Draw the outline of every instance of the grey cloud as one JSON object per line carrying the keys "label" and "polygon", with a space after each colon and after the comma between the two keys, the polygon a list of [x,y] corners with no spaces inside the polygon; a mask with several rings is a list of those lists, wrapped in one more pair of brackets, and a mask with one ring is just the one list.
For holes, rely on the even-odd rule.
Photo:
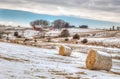
{"label": "grey cloud", "polygon": [[[119,18],[120,14],[119,15],[120,11],[120,0],[0,0],[0,8],[5,8],[3,7],[10,9],[12,8],[13,9],[25,10],[33,12],[34,10],[34,12],[43,13],[54,14],[52,15],[56,14],[61,15],[59,14],[63,15],[64,14],[69,16],[69,15],[82,17],[85,18],[95,19],[102,20],[111,21],[115,20],[116,23],[116,21],[119,22],[116,20],[120,20]],[[95,15],[95,17],[93,17],[93,12]],[[109,17],[106,16],[108,13]],[[101,19],[99,18],[97,17],[101,17]]]}
{"label": "grey cloud", "polygon": [[41,4],[56,5],[57,6],[74,7],[79,8],[79,7],[88,9],[92,10],[111,11],[116,12],[120,12],[120,0],[0,0],[5,3],[19,4],[23,5],[21,4],[31,4],[32,3],[40,5]]}
{"label": "grey cloud", "polygon": [[120,0],[94,0],[94,4],[95,5],[91,6],[91,9],[101,10],[106,11],[119,12],[120,12]]}

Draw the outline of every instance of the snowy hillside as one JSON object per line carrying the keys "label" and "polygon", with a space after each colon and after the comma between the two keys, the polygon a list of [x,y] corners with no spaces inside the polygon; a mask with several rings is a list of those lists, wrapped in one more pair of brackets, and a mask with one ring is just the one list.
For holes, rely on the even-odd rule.
{"label": "snowy hillside", "polygon": [[[60,56],[58,54],[58,50],[48,49],[44,49],[32,47],[29,47],[15,44],[5,43],[0,42],[0,78],[3,79],[71,79],[69,78],[74,79],[74,78],[77,79],[118,79],[120,78],[120,74],[119,76],[118,73],[120,73],[120,61],[118,60],[113,60],[113,66],[110,72],[104,71],[87,70],[85,67],[85,61],[87,54],[82,53],[78,52],[74,52],[73,51],[72,56],[68,57]],[[117,70],[117,74],[114,73],[116,73]]]}
{"label": "snowy hillside", "polygon": [[[74,28],[70,28],[68,29],[71,35],[73,35],[77,33],[81,33],[92,32],[98,32],[103,30],[90,29],[86,29]],[[60,34],[63,29],[59,30],[51,30],[45,34],[48,36],[56,36],[60,35]]]}
{"label": "snowy hillside", "polygon": [[26,30],[24,33],[24,37],[28,38],[32,38],[33,36],[37,35],[39,31],[31,30]]}
{"label": "snowy hillside", "polygon": [[101,30],[91,29],[87,28],[89,29],[77,28],[72,28],[68,29],[70,32],[75,33],[81,33],[92,32],[103,31]]}

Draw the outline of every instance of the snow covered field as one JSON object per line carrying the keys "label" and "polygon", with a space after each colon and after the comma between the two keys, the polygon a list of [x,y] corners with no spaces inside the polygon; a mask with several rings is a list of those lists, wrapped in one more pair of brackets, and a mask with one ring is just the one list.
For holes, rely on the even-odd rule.
{"label": "snow covered field", "polygon": [[0,79],[119,79],[120,77],[120,60],[113,60],[113,66],[110,72],[105,71],[101,70],[103,71],[90,70],[86,69],[85,64],[85,62],[87,54],[81,52],[76,52],[74,51],[70,57],[59,56],[58,54],[58,50],[54,49],[46,49],[31,47],[20,45],[15,44],[5,43],[0,42]]}
{"label": "snow covered field", "polygon": [[[95,32],[99,32],[104,30],[89,29],[83,29],[75,28],[71,28],[69,29],[68,29],[71,35],[73,35],[77,33],[84,33]],[[46,36],[56,36],[60,35],[60,34],[63,29],[59,30],[52,30],[46,33]]]}
{"label": "snow covered field", "polygon": [[88,40],[88,44],[91,44],[99,46],[112,47],[116,48],[114,47],[120,48],[120,38],[114,38],[110,37],[112,38],[87,38]]}

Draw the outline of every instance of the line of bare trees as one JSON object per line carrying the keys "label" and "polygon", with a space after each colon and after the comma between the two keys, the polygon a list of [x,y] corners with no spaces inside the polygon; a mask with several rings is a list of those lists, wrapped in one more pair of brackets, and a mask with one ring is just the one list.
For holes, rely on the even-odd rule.
{"label": "line of bare trees", "polygon": [[46,20],[40,19],[41,20],[37,20],[30,22],[30,25],[35,28],[35,27],[39,26],[44,27],[52,27],[60,29],[61,28],[67,28],[76,27],[74,25],[70,25],[70,23],[65,21],[61,19],[58,19],[52,22],[50,22]]}

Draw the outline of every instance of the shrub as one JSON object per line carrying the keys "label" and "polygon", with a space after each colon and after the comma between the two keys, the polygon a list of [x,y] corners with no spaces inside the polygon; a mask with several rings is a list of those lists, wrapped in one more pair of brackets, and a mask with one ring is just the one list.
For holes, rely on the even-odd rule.
{"label": "shrub", "polygon": [[47,38],[48,42],[51,42],[51,38],[49,37]]}
{"label": "shrub", "polygon": [[0,33],[0,38],[1,40],[2,36]]}
{"label": "shrub", "polygon": [[18,32],[14,32],[14,36],[17,36],[15,37],[19,36]]}
{"label": "shrub", "polygon": [[65,38],[65,41],[69,41],[69,39],[67,38]]}
{"label": "shrub", "polygon": [[61,32],[60,38],[61,37],[69,37],[70,35],[69,30],[65,29]]}
{"label": "shrub", "polygon": [[22,38],[22,36],[18,35],[19,36],[15,36],[18,38]]}
{"label": "shrub", "polygon": [[73,37],[73,39],[78,39],[79,41],[80,37],[78,34],[77,35],[76,33]]}
{"label": "shrub", "polygon": [[84,44],[88,42],[88,40],[87,39],[83,39],[81,42]]}

